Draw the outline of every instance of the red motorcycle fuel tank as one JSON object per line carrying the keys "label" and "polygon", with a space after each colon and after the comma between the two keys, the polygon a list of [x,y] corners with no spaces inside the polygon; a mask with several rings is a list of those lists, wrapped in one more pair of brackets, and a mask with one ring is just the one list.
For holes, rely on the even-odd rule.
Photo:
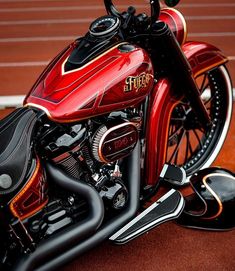
{"label": "red motorcycle fuel tank", "polygon": [[65,64],[76,45],[76,41],[57,57],[46,69],[42,74],[24,101],[24,106],[31,106],[39,108],[45,111],[51,120],[59,122],[71,122],[107,113],[111,111],[118,110],[137,104],[145,98],[153,87],[153,69],[151,61],[147,53],[140,47],[126,43],[120,43],[102,53],[81,67],[70,70],[65,72]]}

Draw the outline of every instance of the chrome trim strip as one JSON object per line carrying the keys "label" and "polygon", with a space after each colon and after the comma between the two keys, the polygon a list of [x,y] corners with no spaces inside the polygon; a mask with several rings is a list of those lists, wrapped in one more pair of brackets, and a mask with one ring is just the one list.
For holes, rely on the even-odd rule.
{"label": "chrome trim strip", "polygon": [[169,166],[167,165],[169,164],[164,164],[164,165],[161,172],[159,177],[162,178],[164,178],[166,172]]}
{"label": "chrome trim strip", "polygon": [[[174,193],[177,191],[174,189],[172,189],[168,192],[144,211],[127,224],[117,232],[108,239],[113,241],[116,239],[132,226],[135,224],[145,216],[151,211],[157,207],[162,202],[168,198]],[[158,219],[154,221],[142,228],[132,234],[127,236],[124,240],[127,240],[136,235],[162,221],[167,220],[176,216],[181,211],[184,204],[184,199],[182,195],[181,198],[179,205],[175,211],[174,213],[167,215]]]}
{"label": "chrome trim strip", "polygon": [[51,118],[52,118],[50,113],[47,108],[44,107],[40,105],[33,103],[28,103],[23,106],[25,107],[34,107],[40,109],[45,112],[48,117]]}
{"label": "chrome trim strip", "polygon": [[166,222],[172,219],[177,218],[180,213],[181,213],[182,209],[184,206],[184,200],[183,195],[180,200],[180,202],[177,208],[174,213],[169,214],[158,219],[149,224],[135,232],[123,239],[126,240],[131,239],[136,236],[137,236],[141,233],[147,231],[147,230],[153,228],[151,227],[155,227],[153,226],[162,222]]}
{"label": "chrome trim strip", "polygon": [[[136,125],[136,124],[132,122],[127,122],[114,126],[106,131],[102,136],[100,139],[100,141],[98,147],[98,155],[100,159],[100,161],[107,163],[111,162],[107,160],[106,160],[102,153],[102,148],[104,141],[107,136],[108,135],[112,132],[120,128],[131,125],[135,127],[137,130]],[[121,151],[123,151],[122,149]],[[118,153],[117,151],[116,153]]]}

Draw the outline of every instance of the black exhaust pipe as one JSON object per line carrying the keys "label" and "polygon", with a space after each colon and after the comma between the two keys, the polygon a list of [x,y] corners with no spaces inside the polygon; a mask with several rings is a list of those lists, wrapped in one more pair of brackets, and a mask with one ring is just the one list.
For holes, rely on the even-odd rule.
{"label": "black exhaust pipe", "polygon": [[54,257],[59,253],[63,253],[64,250],[68,249],[76,244],[83,239],[97,230],[101,224],[103,220],[104,216],[104,209],[103,202],[97,191],[86,183],[82,181],[72,178],[56,167],[51,164],[47,164],[46,166],[48,178],[56,184],[64,189],[72,192],[82,196],[86,199],[89,206],[89,216],[79,225],[76,224],[68,228],[62,232],[54,235],[47,240],[42,241],[37,247],[35,251],[31,254],[22,256],[15,265],[12,270],[19,271],[32,271],[41,264],[46,261]]}
{"label": "black exhaust pipe", "polygon": [[89,237],[77,245],[74,246],[69,249],[65,250],[49,261],[43,264],[38,268],[34,271],[49,271],[58,270],[58,268],[73,260],[80,255],[84,253],[106,240],[126,223],[132,219],[138,210],[139,205],[140,189],[140,179],[141,181],[140,172],[140,146],[139,141],[134,150],[130,156],[128,160],[128,180],[129,198],[129,202],[126,208],[121,214],[105,224],[106,225],[101,226],[95,234]]}
{"label": "black exhaust pipe", "polygon": [[[32,254],[23,256],[13,270],[16,271],[29,271],[33,270],[42,271],[56,270],[63,265],[92,248],[99,244],[103,241],[106,240],[126,223],[135,215],[139,207],[140,187],[140,144],[138,142],[134,150],[128,160],[128,176],[129,200],[126,209],[119,215],[99,228],[98,231],[88,237],[77,245],[78,241],[84,236],[84,230],[87,233],[83,227],[86,227],[86,223],[82,226],[73,227],[62,233],[42,242]],[[68,175],[64,180],[64,174],[60,171],[58,177],[57,173],[57,169],[49,165],[48,169],[50,173],[52,171],[51,177],[63,187],[66,189],[72,189],[72,191],[77,191],[75,183],[79,183],[76,179],[76,181],[70,179],[70,184],[67,183]],[[82,182],[82,186],[86,186],[86,188],[90,192],[84,192],[89,194],[89,200],[92,205],[93,215],[97,208],[102,215],[99,214],[100,220],[98,224],[102,221],[101,216],[103,219],[103,208],[101,208],[100,199],[98,193],[93,189],[89,190],[87,187],[92,188]],[[76,235],[76,241],[74,237],[72,240],[68,241],[68,237],[70,238],[74,235]],[[99,207],[96,206],[98,203]],[[81,234],[82,229],[83,233]]]}

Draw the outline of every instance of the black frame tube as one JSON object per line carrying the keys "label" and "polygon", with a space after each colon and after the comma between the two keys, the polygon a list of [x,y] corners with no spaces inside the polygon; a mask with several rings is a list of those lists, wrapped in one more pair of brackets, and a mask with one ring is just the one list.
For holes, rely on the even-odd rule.
{"label": "black frame tube", "polygon": [[152,43],[151,47],[153,48],[152,58],[155,71],[158,71],[160,66],[160,72],[170,77],[171,80],[174,84],[176,92],[176,95],[184,95],[188,100],[198,119],[198,120],[204,129],[207,130],[211,123],[210,117],[200,96],[200,93],[194,78],[191,67],[180,46],[174,35],[169,27],[165,22],[161,21],[156,21],[152,26],[152,30],[151,37]]}

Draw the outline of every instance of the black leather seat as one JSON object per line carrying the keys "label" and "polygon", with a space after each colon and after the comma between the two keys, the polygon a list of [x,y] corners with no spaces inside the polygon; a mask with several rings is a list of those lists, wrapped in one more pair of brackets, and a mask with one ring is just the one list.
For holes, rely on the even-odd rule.
{"label": "black leather seat", "polygon": [[36,113],[32,109],[24,108],[20,108],[15,111],[4,119],[0,121],[0,195],[7,195],[14,191],[22,184],[27,173],[27,170],[30,164],[32,151],[31,147],[33,132],[37,120]]}

